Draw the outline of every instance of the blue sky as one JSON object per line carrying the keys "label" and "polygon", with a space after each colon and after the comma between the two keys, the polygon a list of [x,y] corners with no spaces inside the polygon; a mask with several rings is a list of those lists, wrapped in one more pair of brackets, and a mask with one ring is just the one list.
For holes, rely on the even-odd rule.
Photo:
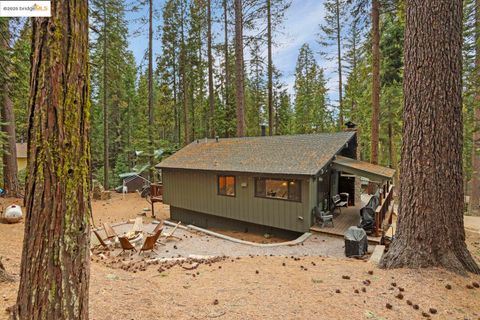
{"label": "blue sky", "polygon": [[[287,84],[290,93],[293,93],[294,76],[296,60],[299,50],[303,43],[308,43],[316,54],[317,61],[324,70],[328,81],[329,95],[332,101],[336,100],[335,96],[337,93],[337,81],[335,75],[331,73],[334,69],[335,63],[331,61],[320,60],[320,56],[318,55],[319,47],[316,41],[320,23],[322,23],[324,13],[323,0],[292,0],[292,4],[287,12],[283,30],[275,35],[275,40],[278,44],[273,50],[273,58],[275,66],[283,73],[283,81]],[[140,26],[132,22],[130,25],[130,33],[139,28],[146,31],[137,37],[130,36],[130,48],[133,52],[139,65],[143,60],[145,51],[148,45],[146,32],[148,25]],[[154,53],[157,55],[161,54],[161,43],[160,43],[158,31],[154,43]],[[224,41],[221,36],[223,31],[221,25],[215,25],[214,30],[217,34],[217,38],[213,41],[220,42]],[[159,12],[164,3],[163,1],[153,1],[156,8]],[[142,15],[146,15],[146,11],[135,14],[129,14],[129,19],[133,19]],[[163,22],[159,19],[155,19],[155,26],[160,26]],[[144,60],[143,66],[147,66]]]}

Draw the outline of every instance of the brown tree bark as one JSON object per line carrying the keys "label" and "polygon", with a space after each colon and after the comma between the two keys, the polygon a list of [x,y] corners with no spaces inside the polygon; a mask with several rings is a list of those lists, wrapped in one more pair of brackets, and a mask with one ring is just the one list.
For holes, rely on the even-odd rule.
{"label": "brown tree bark", "polygon": [[409,267],[442,267],[459,273],[472,272],[480,274],[480,270],[466,247],[463,214],[464,203],[462,157],[463,131],[462,108],[462,0],[406,0],[406,11],[404,91],[404,118],[399,215],[395,240],[381,262],[381,266],[388,268]]}
{"label": "brown tree bark", "polygon": [[342,131],[344,124],[343,100],[343,91],[342,70],[341,37],[340,11],[340,4],[339,0],[336,0],[336,8],[337,40],[337,60],[339,80],[339,126]]}
{"label": "brown tree bark", "polygon": [[103,114],[104,120],[103,118],[104,139],[103,143],[104,151],[104,177],[103,181],[104,187],[107,191],[109,188],[109,172],[110,168],[109,161],[109,119],[107,99],[107,82],[108,84],[107,75],[107,36],[107,9],[106,0],[103,0]]}
{"label": "brown tree bark", "polygon": [[271,0],[266,0],[267,14],[267,46],[268,56],[267,60],[268,60],[267,64],[268,82],[267,86],[268,88],[268,110],[269,132],[268,130],[270,136],[273,135],[273,69],[272,46],[272,33],[271,10]]}
{"label": "brown tree bark", "polygon": [[378,164],[379,131],[380,96],[380,44],[379,17],[380,16],[379,9],[380,4],[378,0],[372,0],[372,72],[372,108],[371,131],[371,163]]}
{"label": "brown tree bark", "polygon": [[186,65],[186,61],[187,57],[186,54],[185,31],[184,27],[185,23],[185,13],[184,2],[180,0],[181,10],[181,19],[180,23],[181,27],[181,36],[180,59],[180,78],[182,85],[182,92],[184,125],[184,145],[189,144],[190,140],[189,112],[188,93],[188,87]]}
{"label": "brown tree bark", "polygon": [[26,189],[26,216],[21,268],[21,276],[16,305],[13,309],[13,319],[88,319],[89,257],[90,232],[89,228],[90,204],[89,185],[90,160],[89,137],[90,107],[89,100],[88,31],[88,1],[66,0],[51,0],[51,18],[32,18],[32,43],[28,138],[28,173]]}
{"label": "brown tree bark", "polygon": [[237,137],[241,137],[245,136],[245,98],[244,75],[244,65],[243,42],[243,9],[242,0],[235,0],[235,60],[236,72],[235,76],[236,86],[236,106],[237,128]]}
{"label": "brown tree bark", "polygon": [[153,0],[149,0],[149,23],[148,46],[148,123],[149,155],[149,178],[153,183],[154,175],[154,151],[153,130],[154,120],[153,97],[153,37]]}
{"label": "brown tree bark", "polygon": [[480,215],[480,86],[479,88],[480,80],[480,8],[480,0],[475,0],[475,26],[476,24],[475,33],[475,69],[474,71],[476,75],[475,78],[478,82],[476,86],[475,100],[474,123],[472,159],[472,173],[471,188],[472,188],[470,200],[470,210],[473,215]]}
{"label": "brown tree bark", "polygon": [[[0,79],[2,82],[2,94],[0,94],[0,98],[2,102],[1,108],[2,130],[7,135],[7,140],[3,147],[3,172],[4,188],[9,196],[17,197],[20,196],[20,189],[17,174],[18,169],[17,165],[15,119],[13,104],[9,95],[10,90],[8,76],[9,63],[2,63],[3,67],[7,70],[7,74]],[[1,25],[3,30],[1,30],[3,36],[0,37],[0,50],[8,53],[9,47],[10,35],[8,22]]]}
{"label": "brown tree bark", "polygon": [[215,112],[215,99],[214,95],[213,72],[213,67],[212,44],[212,28],[211,5],[211,0],[208,0],[207,4],[207,8],[208,38],[208,80],[209,102],[209,127],[210,137],[214,138],[215,134],[214,120]]}

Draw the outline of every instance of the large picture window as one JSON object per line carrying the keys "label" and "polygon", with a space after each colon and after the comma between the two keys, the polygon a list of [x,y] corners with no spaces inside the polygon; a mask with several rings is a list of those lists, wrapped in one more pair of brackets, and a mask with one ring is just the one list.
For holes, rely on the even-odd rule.
{"label": "large picture window", "polygon": [[220,175],[219,177],[218,175],[218,194],[220,195],[231,196],[235,196],[235,176]]}
{"label": "large picture window", "polygon": [[256,178],[255,181],[255,196],[260,197],[278,199],[288,200],[295,201],[301,201],[301,180],[280,179]]}

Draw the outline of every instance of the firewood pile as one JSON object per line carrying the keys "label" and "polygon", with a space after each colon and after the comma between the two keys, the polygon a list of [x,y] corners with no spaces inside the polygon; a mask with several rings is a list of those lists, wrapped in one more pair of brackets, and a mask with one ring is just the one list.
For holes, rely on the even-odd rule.
{"label": "firewood pile", "polygon": [[111,192],[107,190],[107,192],[104,188],[102,184],[98,181],[94,181],[93,184],[93,199],[96,200],[107,200],[111,199]]}

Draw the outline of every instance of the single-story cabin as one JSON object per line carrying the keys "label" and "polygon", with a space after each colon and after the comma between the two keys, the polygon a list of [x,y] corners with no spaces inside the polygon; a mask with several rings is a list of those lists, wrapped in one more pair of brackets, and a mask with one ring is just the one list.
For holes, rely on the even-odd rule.
{"label": "single-story cabin", "polygon": [[344,192],[349,194],[349,205],[355,205],[356,192],[361,192],[361,187],[356,188],[355,180],[360,176],[368,178],[379,186],[387,186],[393,177],[394,170],[356,160],[357,148],[356,130],[346,132],[279,136],[267,136],[236,138],[204,139],[195,141],[159,163],[156,168],[162,170],[162,180],[164,189],[163,198],[164,203],[169,204],[172,219],[203,227],[233,227],[241,230],[255,227],[267,232],[272,228],[301,232],[307,232],[314,222],[312,209],[317,206],[323,209],[330,208],[334,196]]}

